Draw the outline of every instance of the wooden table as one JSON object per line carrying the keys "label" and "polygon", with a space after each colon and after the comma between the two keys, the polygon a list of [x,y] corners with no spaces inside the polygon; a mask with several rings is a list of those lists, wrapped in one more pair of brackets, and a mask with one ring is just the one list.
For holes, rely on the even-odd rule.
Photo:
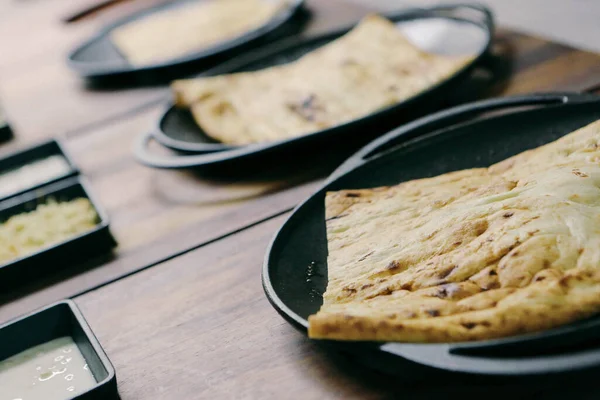
{"label": "wooden table", "polygon": [[[269,305],[260,286],[260,269],[267,243],[290,210],[317,187],[334,166],[311,163],[276,173],[266,170],[250,178],[235,177],[211,179],[180,171],[156,171],[138,165],[131,156],[132,139],[156,121],[168,92],[164,86],[126,88],[121,90],[89,88],[65,67],[65,52],[107,22],[147,5],[148,1],[130,0],[71,23],[62,22],[70,15],[98,0],[32,0],[7,2],[0,4],[0,98],[16,133],[15,140],[0,146],[1,153],[50,137],[61,137],[111,218],[111,229],[119,244],[114,255],[69,268],[44,281],[0,295],[0,323],[62,298],[75,298],[116,368],[122,399],[269,398],[380,398],[384,397],[431,398],[435,396],[491,397],[509,394],[515,399],[540,395],[550,397],[576,387],[583,398],[593,392],[585,382],[556,380],[551,386],[542,387],[472,380],[448,382],[404,382],[374,373],[339,355],[326,352],[287,325]],[[505,73],[476,73],[451,102],[455,103],[482,97],[551,90],[593,91],[600,83],[600,56],[506,30],[499,29],[493,49]],[[337,0],[307,2],[315,14],[307,35],[356,20],[369,10]]]}

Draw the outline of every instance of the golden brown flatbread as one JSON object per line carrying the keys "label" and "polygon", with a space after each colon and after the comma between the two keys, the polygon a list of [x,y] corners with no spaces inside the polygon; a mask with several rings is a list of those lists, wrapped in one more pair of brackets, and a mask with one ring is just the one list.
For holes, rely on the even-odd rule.
{"label": "golden brown flatbread", "polygon": [[348,122],[409,98],[439,83],[465,65],[472,57],[448,57],[423,52],[409,42],[393,23],[382,17],[372,15],[365,18],[351,31],[339,39],[304,56],[295,62],[258,71],[175,81],[172,86],[177,105],[190,108],[197,123],[208,135],[221,142],[240,145],[288,138],[303,135]]}
{"label": "golden brown flatbread", "polygon": [[283,0],[203,0],[191,2],[188,4],[144,17],[115,29],[111,34],[111,40],[131,64],[138,66],[169,60],[212,46],[224,41],[232,39],[252,30],[259,28],[271,19],[281,8],[285,4]]}
{"label": "golden brown flatbread", "polygon": [[328,285],[321,310],[309,318],[309,335],[313,338],[421,342],[445,342],[487,339],[552,328],[600,312],[600,120],[554,142],[520,154],[490,167],[459,171],[382,188],[331,192],[326,195],[328,251]]}

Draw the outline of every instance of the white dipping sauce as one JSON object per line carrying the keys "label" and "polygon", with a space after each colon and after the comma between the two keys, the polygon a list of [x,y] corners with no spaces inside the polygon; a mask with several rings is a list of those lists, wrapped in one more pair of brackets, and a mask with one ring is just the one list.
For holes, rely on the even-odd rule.
{"label": "white dipping sauce", "polygon": [[29,349],[0,362],[0,400],[64,400],[69,399],[86,391],[96,385],[96,381],[88,367],[86,361],[75,343],[71,337],[62,337]]}
{"label": "white dipping sauce", "polygon": [[30,187],[35,186],[62,176],[69,172],[71,168],[65,158],[59,155],[54,155],[49,157],[36,161],[18,168],[0,174],[0,197],[4,197],[11,194],[19,192]]}
{"label": "white dipping sauce", "polygon": [[407,21],[403,21],[396,24],[397,26],[412,44],[424,51],[441,55],[453,56],[466,55],[475,56],[484,49],[488,39],[486,32],[475,24],[442,18],[423,18]]}

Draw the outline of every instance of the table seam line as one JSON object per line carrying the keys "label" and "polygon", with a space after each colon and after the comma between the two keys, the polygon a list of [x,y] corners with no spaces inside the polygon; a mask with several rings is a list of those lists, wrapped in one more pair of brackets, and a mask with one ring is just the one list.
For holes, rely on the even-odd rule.
{"label": "table seam line", "polygon": [[296,206],[292,206],[280,211],[272,215],[226,233],[220,236],[201,243],[188,249],[171,254],[166,257],[153,262],[141,268],[126,273],[122,275],[75,293],[68,298],[73,300],[86,294],[121,280],[138,273],[159,265],[186,254],[225,239],[229,237],[237,234],[281,216],[292,211]]}

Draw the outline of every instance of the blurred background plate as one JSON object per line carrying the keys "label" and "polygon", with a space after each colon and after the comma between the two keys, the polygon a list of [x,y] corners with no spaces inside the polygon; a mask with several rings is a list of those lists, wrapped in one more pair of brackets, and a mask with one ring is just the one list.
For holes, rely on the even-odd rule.
{"label": "blurred background plate", "polygon": [[260,27],[237,37],[186,55],[162,62],[158,62],[142,66],[134,66],[121,54],[111,40],[110,35],[113,30],[126,24],[157,13],[188,5],[193,2],[209,0],[176,0],[137,13],[120,20],[113,24],[108,26],[73,50],[68,57],[68,65],[81,76],[86,78],[129,77],[135,74],[164,71],[168,69],[179,68],[200,63],[220,56],[231,55],[244,49],[277,30],[284,27],[294,16],[303,4],[303,0],[288,0],[280,11],[266,23]]}

